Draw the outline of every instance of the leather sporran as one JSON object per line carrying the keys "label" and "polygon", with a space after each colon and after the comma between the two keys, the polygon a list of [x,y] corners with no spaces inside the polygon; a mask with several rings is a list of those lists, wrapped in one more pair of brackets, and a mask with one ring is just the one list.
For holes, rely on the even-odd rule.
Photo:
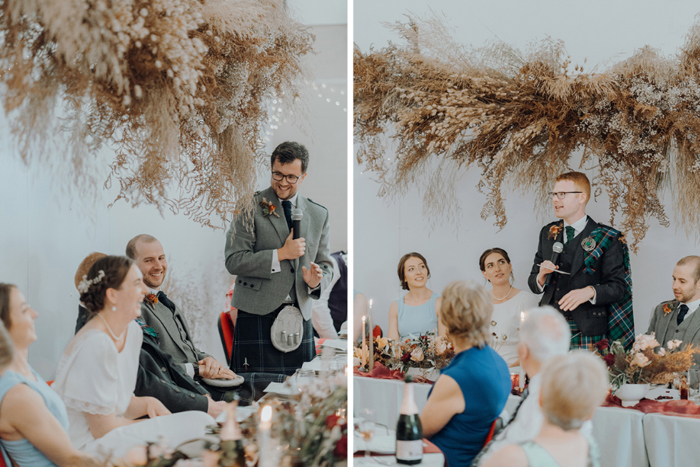
{"label": "leather sporran", "polygon": [[303,317],[300,310],[294,306],[290,305],[285,307],[279,312],[272,325],[271,332],[271,340],[273,345],[277,350],[287,353],[296,350],[301,344],[303,337]]}

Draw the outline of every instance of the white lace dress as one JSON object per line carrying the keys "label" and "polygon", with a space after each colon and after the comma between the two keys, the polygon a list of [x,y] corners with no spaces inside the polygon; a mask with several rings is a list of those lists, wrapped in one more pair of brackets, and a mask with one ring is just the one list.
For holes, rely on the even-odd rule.
{"label": "white lace dress", "polygon": [[85,413],[108,415],[115,412],[117,416],[123,416],[129,406],[136,383],[140,351],[143,335],[139,325],[133,320],[128,326],[126,340],[123,350],[119,353],[109,335],[97,330],[88,330],[73,343],[69,354],[63,354],[58,365],[56,378],[52,386],[65,403],[70,424],[68,432],[71,442],[76,449],[94,454],[124,456],[130,447],[150,441],[157,441],[162,434],[173,447],[184,441],[203,436],[206,425],[215,423],[212,417],[202,412],[187,412],[140,421],[134,424],[117,428],[97,440],[91,435]]}
{"label": "white lace dress", "polygon": [[521,289],[514,297],[503,303],[494,305],[490,330],[492,334],[491,339],[491,345],[507,363],[509,367],[513,365],[518,361],[517,350],[519,339],[520,313],[536,307],[538,304],[540,297]]}

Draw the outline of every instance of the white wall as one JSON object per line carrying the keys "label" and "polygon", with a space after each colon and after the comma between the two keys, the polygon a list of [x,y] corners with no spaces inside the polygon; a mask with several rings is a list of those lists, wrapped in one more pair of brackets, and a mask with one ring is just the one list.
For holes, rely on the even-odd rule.
{"label": "white wall", "polygon": [[[485,249],[496,246],[504,247],[511,255],[517,287],[527,289],[527,278],[537,246],[537,236],[542,225],[555,219],[551,210],[544,219],[534,214],[534,197],[518,192],[506,192],[507,226],[500,232],[493,226],[494,218],[482,220],[479,215],[486,198],[475,189],[480,176],[475,169],[461,177],[454,200],[461,212],[459,226],[449,222],[431,230],[422,216],[422,198],[418,189],[411,190],[403,199],[390,203],[376,196],[379,187],[373,174],[356,165],[354,173],[354,202],[355,288],[375,300],[374,319],[386,331],[389,304],[403,295],[396,273],[397,260],[406,252],[419,251],[427,258],[433,276],[427,286],[439,293],[450,280],[473,279],[483,282],[477,259]],[[550,37],[564,40],[573,64],[582,64],[587,59],[586,68],[625,59],[640,47],[651,45],[665,54],[673,54],[679,49],[698,9],[696,5],[683,1],[672,1],[659,8],[659,4],[650,0],[613,2],[608,1],[566,2],[543,0],[523,2],[515,0],[482,2],[464,1],[445,1],[429,2],[410,0],[382,1],[356,0],[354,4],[354,41],[365,53],[372,44],[376,50],[400,39],[382,26],[382,22],[406,21],[405,14],[412,12],[421,17],[432,11],[444,14],[460,42],[477,47],[497,38],[524,50],[529,42]],[[652,308],[661,301],[671,299],[671,272],[676,261],[687,254],[700,254],[697,242],[672,228],[665,228],[653,223],[637,254],[631,257],[633,273],[635,320],[637,333],[646,331]],[[588,204],[588,214],[598,222],[609,223],[609,216],[606,196]],[[667,195],[665,201],[673,226],[673,210],[678,208],[669,204],[671,198]],[[698,209],[694,206],[683,206],[679,209]],[[386,157],[394,157],[390,148]]]}
{"label": "white wall", "polygon": [[[94,196],[87,202],[78,198],[73,191],[64,192],[56,181],[70,176],[70,167],[24,166],[7,129],[7,118],[0,114],[0,282],[16,283],[40,316],[35,323],[39,340],[30,347],[30,362],[45,379],[53,379],[57,362],[66,345],[73,335],[78,301],[73,279],[77,266],[89,252],[100,251],[109,254],[124,254],[125,244],[136,234],[149,233],[162,240],[169,263],[169,277],[175,282],[171,294],[176,302],[189,304],[185,310],[198,346],[225,361],[214,322],[225,304],[225,294],[232,280],[223,263],[224,231],[204,228],[183,216],[165,212],[161,215],[154,207],[142,206],[135,209],[122,201],[107,209],[117,191],[104,189],[105,163],[114,155],[107,150],[98,160],[102,175],[93,188]],[[300,107],[308,109],[302,118],[298,112],[278,114],[279,121],[270,121],[279,128],[268,127],[268,153],[281,141],[296,140],[308,146],[311,158],[309,173],[301,192],[329,208],[331,215],[331,246],[333,250],[347,249],[346,159],[347,97],[346,55],[347,27],[343,22],[346,2],[329,2],[318,6],[308,22],[302,9],[300,16],[316,36],[315,52],[305,59],[311,72]],[[260,189],[269,186],[269,171],[259,179]],[[291,6],[306,2],[290,1]]]}

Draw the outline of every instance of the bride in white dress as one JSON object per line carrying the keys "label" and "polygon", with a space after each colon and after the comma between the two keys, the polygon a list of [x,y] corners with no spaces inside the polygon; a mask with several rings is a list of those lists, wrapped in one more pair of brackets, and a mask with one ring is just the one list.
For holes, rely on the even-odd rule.
{"label": "bride in white dress", "polygon": [[[143,337],[139,324],[134,321],[140,314],[140,305],[147,291],[140,271],[129,258],[116,256],[108,256],[97,261],[80,284],[81,300],[93,316],[71,341],[59,362],[55,381],[53,387],[65,403],[70,425],[68,433],[74,447],[85,452],[122,457],[133,446],[156,440],[163,435],[172,446],[204,435],[205,427],[216,422],[208,414],[196,410],[172,415],[162,403],[153,397],[136,397],[133,393],[137,377],[140,349]],[[146,415],[151,419],[138,420]]]}

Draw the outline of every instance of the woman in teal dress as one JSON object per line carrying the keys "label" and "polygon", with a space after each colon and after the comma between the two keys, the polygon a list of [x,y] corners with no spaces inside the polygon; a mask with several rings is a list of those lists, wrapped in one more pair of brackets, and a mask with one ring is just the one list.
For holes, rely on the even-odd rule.
{"label": "woman in teal dress", "polygon": [[14,464],[20,467],[71,466],[100,466],[96,459],[73,448],[67,434],[68,422],[65,406],[59,397],[28,364],[28,346],[37,339],[33,321],[38,315],[27,303],[23,295],[14,285],[0,283],[0,368],[0,442],[6,462],[10,466],[7,454]]}
{"label": "woman in teal dress", "polygon": [[595,411],[604,401],[608,390],[608,378],[606,369],[601,359],[586,351],[576,351],[571,354],[553,357],[544,367],[542,375],[540,395],[540,404],[544,419],[540,433],[533,440],[517,445],[505,446],[484,462],[484,467],[495,467],[505,465],[516,467],[599,467],[599,454],[594,440],[580,433],[580,429],[584,422],[592,418]]}
{"label": "woman in teal dress", "polygon": [[392,303],[389,312],[389,326],[387,337],[394,340],[405,339],[409,337],[415,337],[437,329],[439,335],[444,335],[442,324],[438,322],[437,312],[441,304],[441,298],[438,294],[427,288],[427,281],[430,277],[430,271],[426,260],[420,253],[412,252],[403,256],[399,262],[397,271],[403,291],[408,290],[407,294],[401,299]]}

